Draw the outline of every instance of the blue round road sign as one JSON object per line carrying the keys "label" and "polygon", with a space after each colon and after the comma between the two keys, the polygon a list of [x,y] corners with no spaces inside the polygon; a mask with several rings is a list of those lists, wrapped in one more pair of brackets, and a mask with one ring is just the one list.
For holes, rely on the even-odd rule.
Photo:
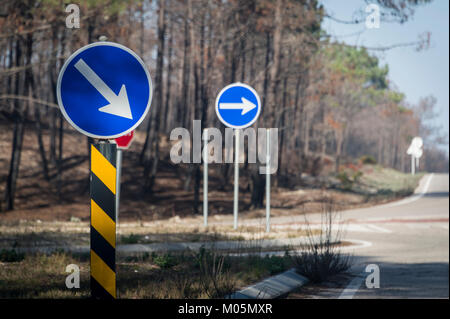
{"label": "blue round road sign", "polygon": [[221,122],[227,126],[232,128],[239,129],[245,128],[253,124],[257,119],[261,111],[261,104],[260,99],[256,91],[248,85],[241,83],[233,83],[222,89],[216,99],[215,106],[216,113]]}
{"label": "blue round road sign", "polygon": [[86,46],[78,50],[69,57],[59,74],[57,89],[58,104],[66,120],[81,133],[94,138],[110,139],[124,135],[136,128],[144,119],[150,107],[152,95],[152,85],[150,75],[143,61],[130,49],[117,43],[107,42],[98,42]]}

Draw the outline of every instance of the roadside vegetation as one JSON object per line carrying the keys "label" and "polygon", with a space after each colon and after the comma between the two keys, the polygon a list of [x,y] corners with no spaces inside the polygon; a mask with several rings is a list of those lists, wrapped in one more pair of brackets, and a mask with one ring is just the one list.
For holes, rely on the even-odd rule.
{"label": "roadside vegetation", "polygon": [[335,188],[345,191],[365,196],[367,200],[377,201],[386,201],[407,196],[412,194],[425,173],[421,172],[414,175],[378,165],[373,158],[364,156],[354,164],[349,164],[341,168],[339,172],[333,176],[340,182],[335,184]]}
{"label": "roadside vegetation", "polygon": [[308,242],[304,249],[293,254],[293,260],[296,270],[300,275],[304,276],[314,283],[318,283],[326,281],[330,277],[343,273],[350,269],[351,265],[351,261],[350,256],[341,252],[341,246],[336,244],[342,243],[343,237],[343,226],[339,221],[339,215],[334,209],[333,201],[329,201],[324,204],[321,219],[321,224],[319,224],[319,231],[314,232],[306,219],[305,221],[308,226],[306,227]]}
{"label": "roadside vegetation", "polygon": [[[138,256],[124,258],[119,256],[116,269],[117,277],[118,298],[223,298],[238,289],[288,269],[292,267],[292,260],[288,255],[280,257],[262,257],[254,255],[248,256],[231,256],[220,254],[217,251],[202,249],[196,252],[187,251],[179,254],[164,253],[142,254]],[[0,298],[90,298],[89,281],[89,256],[85,254],[69,254],[60,252],[48,255],[40,254],[25,255],[22,260],[1,260],[0,265]],[[80,289],[67,289],[65,285],[65,279],[68,274],[65,270],[68,264],[77,264],[80,268]]]}

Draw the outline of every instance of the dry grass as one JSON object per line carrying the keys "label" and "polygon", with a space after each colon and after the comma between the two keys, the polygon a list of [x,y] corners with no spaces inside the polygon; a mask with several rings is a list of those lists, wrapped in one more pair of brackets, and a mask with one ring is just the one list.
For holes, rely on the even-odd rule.
{"label": "dry grass", "polygon": [[66,266],[73,263],[79,265],[80,269],[80,276],[83,286],[87,288],[88,278],[89,278],[87,258],[78,259],[66,254],[57,253],[50,256],[42,255],[32,255],[26,256],[24,260],[19,262],[0,262],[0,298],[73,298],[88,297],[88,289],[69,290],[65,287],[65,279],[68,273],[65,273]]}
{"label": "dry grass", "polygon": [[[233,257],[221,255],[213,250],[202,250],[196,253],[188,252],[181,254],[155,254],[136,257],[120,258],[117,263],[117,278],[118,298],[136,299],[149,298],[161,299],[172,298],[220,298],[244,286],[291,267],[289,257],[266,257],[250,256]],[[47,255],[27,255],[24,260],[17,262],[0,263],[0,298],[86,298],[90,297],[89,284],[89,263],[87,255],[80,255],[76,256],[62,253]],[[66,275],[65,270],[67,265],[72,263],[80,266],[80,289],[66,289],[65,284]]]}

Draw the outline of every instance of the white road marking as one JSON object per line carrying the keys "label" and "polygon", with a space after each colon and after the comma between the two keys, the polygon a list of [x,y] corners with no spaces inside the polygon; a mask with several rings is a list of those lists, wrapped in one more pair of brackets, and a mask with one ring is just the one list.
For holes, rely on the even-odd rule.
{"label": "white road marking", "polygon": [[369,224],[366,225],[366,226],[375,230],[382,233],[392,233],[392,231],[385,228],[380,227],[375,225]]}
{"label": "white road marking", "polygon": [[353,243],[358,245],[346,246],[344,246],[340,248],[340,251],[344,251],[358,249],[370,247],[372,246],[372,243],[368,241],[352,239],[345,239],[344,241]]}
{"label": "white road marking", "polygon": [[397,206],[411,203],[415,201],[416,201],[422,197],[427,193],[432,179],[434,175],[434,173],[433,173],[429,175],[424,187],[423,191],[417,194],[415,194],[407,198],[391,204],[388,204],[384,207],[393,207]]}
{"label": "white road marking", "polygon": [[345,225],[343,229],[345,230],[343,231],[360,232],[374,232],[374,230],[369,228],[365,225],[353,224],[347,224],[349,225]]}
{"label": "white road marking", "polygon": [[354,296],[361,286],[365,278],[364,274],[366,273],[364,271],[361,273],[350,282],[340,295],[338,299],[353,299]]}
{"label": "white road marking", "polygon": [[[336,227],[342,227],[342,230],[349,232],[361,232],[365,233],[369,232],[374,233],[372,232],[381,233],[391,233],[392,231],[382,227],[376,225],[368,224],[358,224],[351,223],[347,224],[343,224]],[[289,229],[293,230],[304,229],[311,229],[318,230],[323,229],[323,231],[327,231],[323,225],[312,225],[273,225],[272,227],[275,229]]]}
{"label": "white road marking", "polygon": [[393,217],[381,217],[364,219],[364,221],[375,222],[379,222],[383,221],[387,222],[391,221],[416,220],[429,219],[433,219],[448,218],[448,214],[430,214],[426,215],[412,215]]}
{"label": "white road marking", "polygon": [[357,232],[362,232],[366,233],[369,232],[374,233],[372,232],[379,233],[392,233],[392,231],[382,227],[370,224],[346,224],[343,229],[344,231]]}

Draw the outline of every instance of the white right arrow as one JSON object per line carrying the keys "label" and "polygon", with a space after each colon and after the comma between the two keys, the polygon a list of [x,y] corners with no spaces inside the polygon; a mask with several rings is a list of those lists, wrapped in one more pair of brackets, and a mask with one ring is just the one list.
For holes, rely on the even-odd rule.
{"label": "white right arrow", "polygon": [[127,94],[125,85],[122,86],[118,95],[116,95],[100,77],[84,62],[81,58],[74,66],[89,82],[98,92],[111,103],[98,109],[99,111],[107,113],[121,117],[132,119],[132,115]]}
{"label": "white right arrow", "polygon": [[243,97],[241,99],[242,103],[220,103],[219,106],[220,109],[229,109],[231,110],[242,109],[242,111],[241,115],[244,115],[258,106]]}

